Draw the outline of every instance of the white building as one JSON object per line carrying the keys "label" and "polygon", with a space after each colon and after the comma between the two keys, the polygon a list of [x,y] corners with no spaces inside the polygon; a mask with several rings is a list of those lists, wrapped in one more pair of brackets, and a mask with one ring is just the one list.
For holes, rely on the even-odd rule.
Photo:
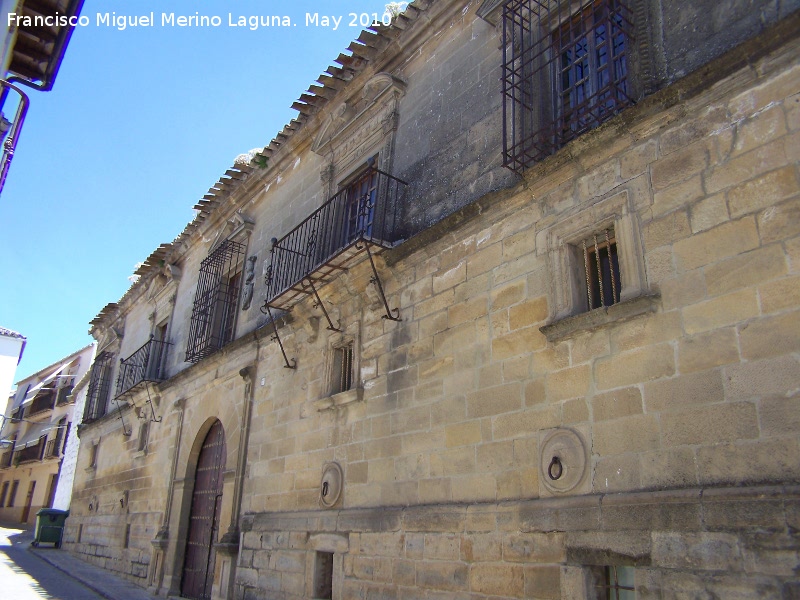
{"label": "white building", "polygon": [[[15,372],[23,354],[26,342],[26,338],[20,334],[6,328],[0,327],[0,398],[4,399],[8,398],[14,379]],[[6,414],[5,409],[3,414]]]}

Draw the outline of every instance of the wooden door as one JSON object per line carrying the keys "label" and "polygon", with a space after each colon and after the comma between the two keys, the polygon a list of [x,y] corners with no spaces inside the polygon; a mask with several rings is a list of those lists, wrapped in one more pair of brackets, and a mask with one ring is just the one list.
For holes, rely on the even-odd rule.
{"label": "wooden door", "polygon": [[35,480],[30,482],[29,489],[27,494],[26,499],[21,518],[21,523],[26,523],[29,517],[36,483]]}
{"label": "wooden door", "polygon": [[208,432],[203,443],[197,463],[185,553],[181,587],[181,595],[186,598],[201,600],[210,599],[213,581],[215,553],[212,545],[217,541],[223,485],[223,474],[226,457],[225,435],[221,424],[218,420]]}

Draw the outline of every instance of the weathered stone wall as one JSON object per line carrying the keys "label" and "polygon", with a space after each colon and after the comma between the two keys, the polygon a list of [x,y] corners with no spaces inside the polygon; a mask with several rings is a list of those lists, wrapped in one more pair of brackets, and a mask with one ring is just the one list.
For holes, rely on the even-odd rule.
{"label": "weathered stone wall", "polygon": [[[139,421],[133,411],[124,404],[123,416],[126,430],[131,432],[130,436],[124,435],[116,407],[107,415],[93,424],[89,434],[83,426],[80,435],[80,450],[75,473],[70,515],[66,523],[64,542],[67,548],[94,564],[126,576],[145,586],[151,555],[150,541],[159,529],[161,519],[159,499],[164,497],[166,480],[158,475],[164,469],[155,462],[163,443],[160,429],[151,427],[148,449],[138,453]],[[97,465],[91,466],[92,448],[97,445]]]}
{"label": "weathered stone wall", "polygon": [[[287,370],[272,346],[261,353],[250,447],[243,510],[248,513],[236,588],[240,598],[302,598],[310,595],[315,551],[335,552],[334,596],[509,598],[573,598],[588,565],[636,565],[637,592],[644,598],[713,593],[720,597],[783,597],[796,592],[795,489],[782,487],[800,477],[797,418],[798,346],[797,283],[798,187],[798,45],[796,41],[697,94],[694,79],[685,80],[583,137],[531,171],[517,188],[472,205],[385,256],[380,268],[391,306],[400,306],[401,323],[381,319],[381,305],[367,292],[368,266],[363,264],[324,289],[324,300],[336,310],[347,335],[360,336],[360,375],[364,400],[339,407],[326,399],[327,356],[339,337],[313,325],[311,306],[299,307],[281,335],[299,369]],[[559,272],[570,236],[610,217],[618,227],[641,255],[622,264],[641,267],[642,293],[603,313],[556,320],[562,287],[571,285],[569,272]],[[561,427],[578,432],[588,451],[587,475],[565,499],[544,484],[547,457],[540,453],[547,436]],[[326,512],[318,508],[322,466],[337,461],[345,472],[341,510]],[[623,294],[634,275],[623,273]],[[765,485],[748,491],[724,486]],[[695,93],[677,105],[670,99]]]}
{"label": "weathered stone wall", "polygon": [[634,566],[638,599],[700,597],[712,592],[721,598],[788,598],[797,593],[796,565],[797,542],[792,532],[797,523],[798,487],[686,489],[677,491],[580,496],[504,503],[277,513],[245,517],[238,583],[240,598],[308,598],[308,557],[321,547],[339,551],[344,556],[334,580],[339,598],[483,598],[572,599],[596,597],[584,584],[587,567],[613,564]]}
{"label": "weathered stone wall", "polygon": [[508,186],[514,179],[513,174],[502,167],[502,97],[500,93],[502,31],[474,15],[480,3],[474,3],[463,10],[458,10],[439,26],[438,31],[401,67],[399,76],[409,82],[408,88],[400,106],[400,122],[396,147],[395,169],[397,176],[410,183],[409,197],[420,200],[407,203],[403,220],[407,235],[417,233],[486,193]]}
{"label": "weathered stone wall", "polygon": [[663,0],[650,7],[650,18],[658,39],[663,42],[663,63],[666,67],[667,82],[671,82],[697,69],[743,41],[760,33],[800,8],[800,3],[795,0],[773,0],[750,2],[731,0],[717,2],[704,0],[688,3]]}
{"label": "weathered stone wall", "polygon": [[[133,408],[122,409],[132,436],[124,437],[115,413],[83,428],[72,513],[67,530],[69,548],[162,594],[178,593],[199,446],[214,419],[223,423],[227,444],[221,530],[236,535],[237,484],[243,480],[241,538],[238,560],[217,556],[214,597],[226,597],[230,580],[238,598],[305,599],[313,593],[316,552],[334,553],[334,598],[573,598],[587,595],[588,566],[635,565],[639,596],[786,597],[796,594],[798,440],[798,175],[800,66],[791,26],[750,44],[627,110],[516,179],[500,167],[499,32],[473,15],[478,5],[435,4],[421,49],[380,64],[403,80],[393,152],[394,172],[411,183],[406,221],[417,237],[375,258],[391,309],[398,306],[401,322],[387,320],[366,259],[319,290],[338,332],[329,331],[320,309],[302,301],[279,321],[281,340],[296,369],[289,369],[259,310],[271,237],[281,237],[329,197],[323,170],[334,168],[334,189],[356,158],[340,162],[310,149],[321,140],[302,128],[270,162],[270,177],[247,179],[242,194],[210,216],[177,252],[178,276],[134,288],[119,310],[125,329],[121,357],[138,348],[165,314],[171,314],[169,380],[130,396],[138,411],[156,411],[145,452],[137,451],[138,424]],[[192,367],[183,361],[201,261],[238,225],[233,211],[252,223],[246,254],[258,256],[252,307],[238,314],[237,340]],[[579,265],[574,245],[600,227],[613,225],[620,245],[623,302],[609,309],[578,315]],[[567,431],[575,441],[574,487],[559,492],[547,478],[547,444]],[[353,343],[356,389],[333,395],[334,349]],[[320,509],[321,471],[331,461],[342,466],[343,495],[333,510]],[[366,71],[345,94],[357,113],[362,87],[375,73]],[[100,463],[89,469],[90,448],[100,441]]]}

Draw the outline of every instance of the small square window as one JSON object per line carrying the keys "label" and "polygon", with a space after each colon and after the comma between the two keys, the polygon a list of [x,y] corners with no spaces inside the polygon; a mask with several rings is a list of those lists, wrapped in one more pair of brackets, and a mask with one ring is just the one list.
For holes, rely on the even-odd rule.
{"label": "small square window", "polygon": [[149,422],[140,423],[137,442],[137,452],[145,452],[147,448],[148,439],[149,431]]}
{"label": "small square window", "polygon": [[586,305],[588,310],[614,305],[620,301],[621,289],[621,278],[617,245],[612,227],[596,233],[581,242],[580,248],[583,258],[583,272],[585,277],[586,293]]}
{"label": "small square window", "polygon": [[597,600],[635,600],[636,596],[635,585],[635,568],[631,566],[607,566],[591,568],[592,570]]}
{"label": "small square window", "polygon": [[638,221],[632,203],[636,193],[630,186],[622,185],[609,197],[593,202],[584,210],[549,227],[540,234],[549,255],[552,278],[551,304],[550,308],[551,322],[542,329],[549,341],[556,341],[588,327],[593,327],[653,310],[655,295],[649,293]]}
{"label": "small square window", "polygon": [[333,348],[334,355],[331,376],[331,393],[336,394],[353,389],[354,351],[354,345],[352,342],[344,345]]}
{"label": "small square window", "polygon": [[90,459],[89,468],[95,468],[97,467],[99,452],[99,443],[93,443],[91,447],[90,454]]}

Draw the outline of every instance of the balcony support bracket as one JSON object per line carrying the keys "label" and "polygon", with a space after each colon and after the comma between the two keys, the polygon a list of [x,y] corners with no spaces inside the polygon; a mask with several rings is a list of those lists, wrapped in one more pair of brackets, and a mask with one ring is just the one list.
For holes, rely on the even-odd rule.
{"label": "balcony support bracket", "polygon": [[338,327],[334,327],[331,319],[315,287],[311,278],[307,277],[302,282],[303,289],[310,287],[315,299],[313,306],[315,308],[321,308],[328,323],[327,329],[331,331],[341,332],[341,323],[339,322]]}
{"label": "balcony support bracket", "polygon": [[369,282],[375,284],[383,302],[385,308],[386,314],[381,317],[384,319],[395,321],[403,321],[399,316],[399,308],[390,309],[384,291],[372,254],[369,247],[369,244],[366,240],[362,239],[355,244],[356,249],[360,250],[364,249],[368,257],[373,272],[373,276]]}
{"label": "balcony support bracket", "polygon": [[[154,404],[150,392],[150,382],[147,382],[145,387],[147,394],[147,398],[146,402],[150,407],[151,413],[150,417],[150,421],[155,423],[159,423],[162,421],[162,417],[156,415],[154,409]],[[140,416],[141,419],[148,418],[145,416]]]}
{"label": "balcony support bracket", "polygon": [[288,358],[278,332],[277,324],[271,312],[271,307],[267,302],[261,307],[261,311],[267,313],[273,326],[274,334],[272,340],[277,341],[285,362],[284,368],[296,369],[296,359],[291,359],[291,363]]}
{"label": "balcony support bracket", "polygon": [[121,403],[119,397],[114,399],[117,406],[118,412],[118,418],[122,423],[123,434],[126,436],[132,436],[132,430],[127,428],[124,419],[122,411]]}

